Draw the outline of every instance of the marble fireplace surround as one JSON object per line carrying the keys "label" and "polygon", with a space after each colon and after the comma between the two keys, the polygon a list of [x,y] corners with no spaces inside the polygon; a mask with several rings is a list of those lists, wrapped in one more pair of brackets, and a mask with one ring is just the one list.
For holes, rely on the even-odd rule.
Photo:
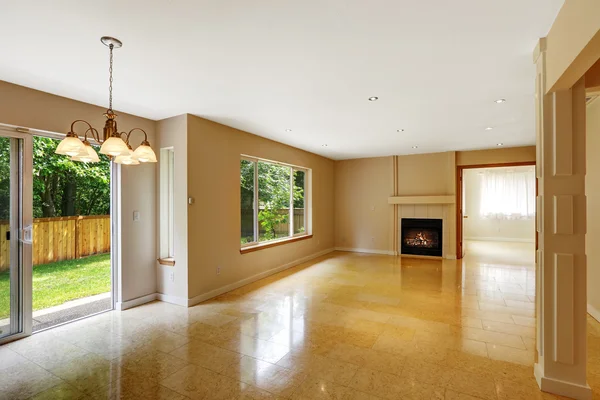
{"label": "marble fireplace surround", "polygon": [[[402,222],[402,218],[442,219],[443,223],[443,241],[442,258],[447,259],[456,259],[456,218],[455,195],[439,195],[437,196],[399,196],[389,197],[388,203],[394,205],[396,212],[394,212],[395,224],[395,254],[399,254],[401,246],[400,242],[401,238]],[[406,257],[416,257],[411,255],[403,255]]]}

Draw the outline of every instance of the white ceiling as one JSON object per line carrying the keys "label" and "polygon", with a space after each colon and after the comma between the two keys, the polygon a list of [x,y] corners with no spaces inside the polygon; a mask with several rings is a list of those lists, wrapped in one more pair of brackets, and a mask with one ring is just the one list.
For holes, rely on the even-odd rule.
{"label": "white ceiling", "polygon": [[[285,0],[154,0],[56,1],[0,0],[2,42],[0,46],[0,79],[106,107],[108,51],[98,39],[107,34],[123,40],[125,46],[115,52],[114,109],[154,119],[190,113],[335,159],[458,150],[534,144],[534,68],[531,55],[538,38],[546,35],[564,0]],[[378,102],[368,102],[369,96],[379,96]],[[495,104],[497,98],[507,98],[507,103]]]}

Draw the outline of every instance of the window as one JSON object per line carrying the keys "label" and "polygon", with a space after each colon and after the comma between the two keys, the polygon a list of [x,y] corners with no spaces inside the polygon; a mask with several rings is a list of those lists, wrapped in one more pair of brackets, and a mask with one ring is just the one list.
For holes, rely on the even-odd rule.
{"label": "window", "polygon": [[482,184],[481,197],[480,213],[482,217],[490,219],[531,219],[535,217],[535,196],[536,191],[535,172],[533,167],[529,168],[500,168],[488,169],[481,173]]}
{"label": "window", "polygon": [[241,234],[241,245],[246,246],[296,236],[305,235],[307,230],[307,215],[306,209],[307,201],[307,169],[247,157],[243,157],[240,162],[240,178]]}
{"label": "window", "polygon": [[174,148],[162,148],[160,151],[160,238],[160,259],[166,259],[174,258]]}
{"label": "window", "polygon": [[254,225],[255,213],[254,209],[255,197],[255,171],[256,163],[248,160],[241,160],[240,168],[241,182],[241,243],[244,244],[253,242],[256,235]]}
{"label": "window", "polygon": [[293,233],[298,234],[305,233],[306,228],[305,219],[305,180],[306,172],[303,170],[293,170],[293,184],[294,182],[293,191]]}

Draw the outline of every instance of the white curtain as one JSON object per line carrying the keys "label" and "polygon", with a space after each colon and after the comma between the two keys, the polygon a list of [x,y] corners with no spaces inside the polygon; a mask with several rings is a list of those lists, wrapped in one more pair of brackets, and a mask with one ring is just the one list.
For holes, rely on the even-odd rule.
{"label": "white curtain", "polygon": [[535,217],[535,188],[536,184],[535,179],[535,173],[533,169],[527,170],[498,168],[486,170],[480,175],[482,180],[481,193],[480,213],[483,218],[496,219],[531,219]]}

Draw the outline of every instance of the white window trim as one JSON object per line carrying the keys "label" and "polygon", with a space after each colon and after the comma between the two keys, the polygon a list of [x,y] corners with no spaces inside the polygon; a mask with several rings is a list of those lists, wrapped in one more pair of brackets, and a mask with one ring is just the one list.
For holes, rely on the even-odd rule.
{"label": "white window trim", "polygon": [[[174,242],[174,181],[175,175],[174,171],[175,161],[175,154],[174,147],[165,147],[160,149],[159,181],[160,193],[159,244],[159,249],[160,259],[174,259],[175,255]],[[163,190],[164,185],[168,185],[167,189]]]}
{"label": "white window trim", "polygon": [[[253,206],[254,216],[253,220],[254,236],[254,241],[246,243],[240,245],[240,248],[255,247],[261,245],[287,241],[294,238],[312,235],[312,218],[309,218],[309,212],[312,217],[312,201],[311,196],[312,170],[309,168],[281,162],[242,154],[240,159],[254,163],[254,202]],[[290,219],[289,236],[282,238],[278,238],[267,241],[258,241],[259,234],[258,211],[259,213],[258,200],[258,162],[264,162],[291,168],[290,187],[290,206],[289,204],[290,213],[289,217]],[[302,171],[305,173],[304,188],[304,232],[293,233],[294,228],[293,223],[294,218],[293,214],[294,210],[293,205],[293,181],[294,171]]]}

